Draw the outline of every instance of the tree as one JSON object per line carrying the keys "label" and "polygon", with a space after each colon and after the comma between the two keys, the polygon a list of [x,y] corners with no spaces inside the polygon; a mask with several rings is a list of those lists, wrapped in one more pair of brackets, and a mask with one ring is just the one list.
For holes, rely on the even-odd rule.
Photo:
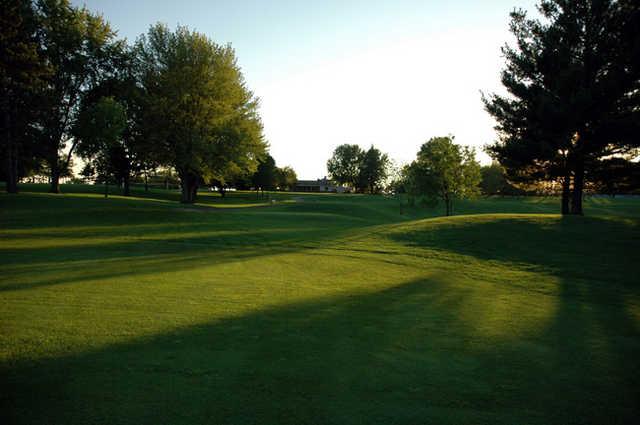
{"label": "tree", "polygon": [[39,39],[37,18],[31,0],[0,0],[0,29],[0,100],[0,112],[2,116],[0,135],[1,139],[0,152],[4,160],[1,173],[6,181],[6,192],[17,193],[19,179],[34,162],[33,128],[32,124],[37,118],[38,93],[48,72],[48,68],[41,56]]}
{"label": "tree", "polygon": [[275,160],[271,156],[267,154],[264,158],[259,160],[257,169],[252,178],[252,182],[256,190],[273,190],[276,188],[278,176],[278,170],[275,164]]}
{"label": "tree", "polygon": [[117,180],[126,182],[125,194],[128,194],[129,168],[129,161],[126,147],[123,141],[123,134],[126,128],[127,122],[126,112],[123,106],[111,97],[103,97],[95,104],[83,111],[78,120],[75,130],[75,136],[79,143],[78,151],[83,158],[91,161],[91,167],[86,167],[83,174],[87,175],[89,170],[93,171],[106,185],[112,176]]}
{"label": "tree", "polygon": [[[86,8],[75,8],[66,0],[38,0],[37,5],[41,52],[51,71],[46,81],[46,86],[41,95],[42,118],[39,122],[41,133],[40,143],[42,144],[45,158],[51,171],[51,192],[59,193],[60,172],[68,167],[75,149],[77,142],[72,136],[72,130],[78,117],[85,95],[103,79],[107,77],[112,67],[110,62],[123,43],[115,40],[115,33],[101,16],[91,14]],[[71,142],[66,153],[62,151]]]}
{"label": "tree", "polygon": [[451,215],[454,199],[461,199],[476,196],[479,190],[478,186],[481,180],[479,163],[475,160],[475,154],[472,149],[454,144],[453,137],[435,137],[423,144],[417,155],[417,159],[410,164],[404,171],[406,185],[408,194],[412,197],[420,196],[425,198],[428,204],[436,205],[440,199],[444,202],[447,216]]}
{"label": "tree", "polygon": [[481,176],[480,187],[482,193],[486,195],[512,195],[523,194],[524,191],[510,184],[506,178],[504,169],[498,162],[494,162],[490,165],[480,167]]}
{"label": "tree", "polygon": [[484,98],[486,110],[496,119],[500,139],[487,150],[506,168],[510,179],[524,181],[559,181],[562,187],[561,213],[582,214],[582,198],[585,178],[600,159],[613,155],[625,155],[639,145],[637,135],[640,126],[640,4],[634,1],[596,0],[577,2],[566,0],[542,0],[538,8],[545,22],[528,19],[524,11],[518,10],[511,13],[511,30],[517,41],[515,49],[506,45],[503,49],[507,64],[502,74],[502,82],[509,96],[492,95]]}
{"label": "tree", "polygon": [[[142,110],[144,106],[144,93],[138,85],[136,64],[134,57],[135,52],[130,49],[124,49],[115,53],[112,59],[113,66],[112,75],[104,80],[85,95],[74,133],[79,142],[79,149],[81,154],[90,154],[84,159],[101,160],[90,168],[102,175],[107,174],[114,177],[123,188],[123,195],[130,196],[130,180],[142,172],[146,174],[156,167],[157,161],[154,155],[154,150],[148,139],[144,137],[143,131],[144,125]],[[91,140],[93,136],[91,128],[92,113],[104,111],[104,107],[107,100],[118,107],[124,120],[124,126],[117,139],[111,143],[109,149],[98,151],[109,154],[96,157],[95,143]],[[98,127],[95,131],[102,131]]]}
{"label": "tree", "polygon": [[297,177],[296,173],[292,167],[287,166],[277,169],[277,185],[280,190],[292,190],[296,185],[297,181]]}
{"label": "tree", "polygon": [[593,184],[596,191],[614,196],[623,193],[632,193],[640,190],[640,163],[636,162],[620,157],[602,159],[591,171],[588,180]]}
{"label": "tree", "polygon": [[379,192],[382,185],[388,174],[389,161],[388,156],[373,146],[362,155],[359,167],[358,178],[358,188],[363,191],[367,190],[372,194]]}
{"label": "tree", "polygon": [[266,148],[262,135],[262,126],[257,112],[258,102],[247,88],[231,46],[219,46],[203,35],[179,26],[173,33],[165,25],[157,24],[138,40],[136,48],[141,68],[140,80],[145,92],[145,137],[151,140],[160,163],[174,168],[180,176],[182,193],[181,203],[195,203],[198,186],[203,182],[207,182],[224,175],[232,163],[240,169],[247,169],[253,167]]}
{"label": "tree", "polygon": [[357,145],[344,144],[337,147],[334,151],[332,156],[327,163],[327,169],[330,177],[339,184],[346,185],[355,188],[357,187],[360,173],[360,167],[364,151]]}

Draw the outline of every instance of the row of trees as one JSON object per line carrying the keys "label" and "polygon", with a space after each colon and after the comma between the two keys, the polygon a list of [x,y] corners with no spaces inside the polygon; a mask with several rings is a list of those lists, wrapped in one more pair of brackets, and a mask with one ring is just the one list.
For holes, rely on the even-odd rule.
{"label": "row of trees", "polygon": [[246,86],[232,48],[227,45],[218,45],[203,35],[183,27],[171,31],[162,24],[154,25],[131,46],[119,39],[106,21],[83,8],[75,8],[66,0],[2,0],[2,31],[0,40],[2,131],[4,171],[8,192],[16,192],[19,178],[37,167],[50,173],[51,192],[59,192],[60,177],[69,167],[74,153],[89,161],[83,173],[102,179],[112,178],[122,183],[128,195],[130,179],[141,172],[161,166],[174,169],[180,178],[183,202],[194,203],[199,185],[209,181],[223,185],[239,176],[253,175],[267,151],[257,110],[258,101]]}
{"label": "row of trees", "polygon": [[516,10],[511,15],[511,30],[516,40],[516,47],[504,46],[503,51],[507,63],[501,78],[508,95],[491,94],[483,97],[486,109],[496,120],[499,140],[488,147],[488,152],[504,166],[511,181],[523,184],[536,184],[540,182],[553,182],[562,187],[561,213],[566,214],[583,214],[582,202],[585,185],[590,182],[606,188],[608,179],[625,182],[624,173],[633,173],[636,168],[631,160],[638,156],[640,125],[640,3],[636,0],[542,0],[538,7],[543,20],[529,19],[524,11]]}
{"label": "row of trees", "polygon": [[290,166],[281,167],[277,167],[274,158],[267,154],[264,159],[260,159],[256,172],[247,179],[235,182],[238,187],[248,189],[252,187],[256,190],[293,190],[297,181],[297,176],[294,170]]}
{"label": "row of trees", "polygon": [[336,183],[350,187],[359,192],[379,193],[383,187],[386,180],[390,173],[391,163],[387,154],[383,153],[372,145],[367,151],[354,144],[343,144],[336,148],[327,163],[327,169],[330,176]]}

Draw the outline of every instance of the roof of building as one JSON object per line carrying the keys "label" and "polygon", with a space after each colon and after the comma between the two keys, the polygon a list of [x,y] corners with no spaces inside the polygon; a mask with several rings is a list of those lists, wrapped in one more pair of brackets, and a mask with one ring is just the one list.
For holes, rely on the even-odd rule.
{"label": "roof of building", "polygon": [[333,183],[332,182],[325,178],[321,179],[313,180],[299,180],[296,182],[296,186],[313,186],[330,185]]}

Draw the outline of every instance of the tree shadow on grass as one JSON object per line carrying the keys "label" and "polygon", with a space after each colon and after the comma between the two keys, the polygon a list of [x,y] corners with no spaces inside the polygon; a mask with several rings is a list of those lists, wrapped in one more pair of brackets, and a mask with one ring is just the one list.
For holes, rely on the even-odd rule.
{"label": "tree shadow on grass", "polygon": [[[34,198],[22,198],[24,214],[18,214],[5,230],[2,239],[5,243],[0,248],[3,275],[0,279],[0,291],[21,290],[70,283],[85,280],[130,276],[167,271],[178,271],[272,255],[299,251],[318,246],[368,225],[370,221],[319,213],[310,207],[305,211],[274,208],[264,212],[229,212],[225,214],[194,214],[167,208],[123,209],[123,206],[135,206],[137,201],[125,200],[105,210],[102,200],[55,198],[46,201],[54,204],[54,216],[44,215],[35,208]],[[40,220],[32,220],[33,216],[44,217]]]}
{"label": "tree shadow on grass", "polygon": [[622,370],[619,361],[637,362],[638,339],[626,343],[625,347],[605,347],[618,352],[589,350],[595,341],[585,329],[599,326],[602,314],[614,313],[608,320],[622,327],[610,329],[616,338],[637,337],[613,310],[596,304],[591,311],[564,300],[546,333],[493,337],[483,335],[477,322],[465,320],[483,300],[451,274],[436,274],[376,291],[335,296],[272,307],[92,351],[30,362],[18,361],[0,366],[3,386],[0,417],[3,423],[28,423],[195,424],[206,423],[229,424],[313,424],[518,423],[631,423],[640,413],[636,402],[638,369]]}
{"label": "tree shadow on grass", "polygon": [[[554,421],[561,423],[631,423],[639,416],[640,384],[640,324],[630,311],[630,305],[637,309],[640,298],[640,284],[634,271],[640,259],[640,227],[637,220],[619,220],[588,217],[491,217],[456,217],[448,223],[441,222],[437,224],[425,222],[387,234],[391,239],[425,251],[440,250],[476,259],[492,261],[516,268],[548,274],[557,278],[558,288],[555,315],[543,331],[531,337],[538,342],[519,369],[530,386],[537,390],[527,401],[532,410],[547,410],[561,399],[565,406],[554,412]],[[504,358],[512,360],[523,356],[515,350]],[[576,416],[575,408],[579,406],[582,411]]]}
{"label": "tree shadow on grass", "polygon": [[455,253],[480,259],[531,266],[560,277],[580,278],[638,289],[638,281],[631,272],[640,260],[640,221],[623,221],[590,217],[529,216],[525,215],[519,217],[490,215],[486,216],[465,216],[453,217],[448,220],[423,221],[386,233],[388,238],[416,248],[433,249]]}
{"label": "tree shadow on grass", "polygon": [[[267,229],[252,231],[230,232],[223,234],[216,232],[209,234],[205,231],[185,235],[183,230],[171,234],[167,228],[161,236],[152,238],[151,234],[145,235],[147,239],[134,237],[124,241],[116,237],[92,244],[89,237],[86,243],[36,248],[29,247],[0,249],[5,264],[4,275],[0,281],[0,292],[29,289],[84,281],[183,271],[242,261],[249,259],[307,250],[322,245],[322,241],[335,236],[316,229],[304,230],[296,228],[282,229]],[[60,243],[65,244],[64,238],[60,238]]]}

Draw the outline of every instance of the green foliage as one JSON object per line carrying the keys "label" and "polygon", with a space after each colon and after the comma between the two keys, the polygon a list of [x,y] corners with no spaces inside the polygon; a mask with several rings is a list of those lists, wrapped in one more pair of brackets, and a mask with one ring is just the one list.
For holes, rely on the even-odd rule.
{"label": "green foliage", "polygon": [[344,144],[337,147],[334,151],[332,156],[327,163],[327,168],[330,178],[339,184],[348,186],[363,192],[376,193],[380,191],[389,173],[390,163],[388,156],[372,146],[366,152],[357,145]]}
{"label": "green foliage", "polygon": [[85,159],[91,161],[92,167],[86,167],[83,174],[88,177],[89,171],[96,176],[98,181],[108,181],[112,177],[119,181],[123,179],[123,168],[128,175],[128,167],[127,148],[123,141],[123,135],[127,125],[127,118],[124,106],[119,103],[111,97],[103,97],[95,104],[82,111],[76,124],[75,131],[75,136],[78,141],[78,153]]}
{"label": "green foliage", "polygon": [[383,153],[372,145],[369,150],[363,153],[360,160],[358,175],[358,183],[357,187],[362,191],[368,190],[368,192],[372,194],[377,193],[382,189],[382,186],[388,175],[390,162],[387,155]]}
{"label": "green foliage", "polygon": [[462,199],[474,197],[479,193],[479,184],[481,180],[480,166],[476,160],[474,151],[468,147],[464,147],[454,144],[453,137],[434,137],[421,146],[416,159],[405,170],[406,185],[408,194],[413,197],[422,197],[429,204],[435,205],[440,200],[444,202],[447,216],[452,212],[453,199]]}
{"label": "green foliage", "polygon": [[344,144],[337,147],[334,151],[332,156],[327,163],[327,169],[330,177],[339,184],[346,185],[354,188],[358,187],[361,161],[365,152],[357,145]]}
{"label": "green foliage", "polygon": [[[108,174],[114,176],[117,182],[122,185],[128,194],[130,180],[142,173],[148,173],[158,166],[154,147],[150,138],[145,137],[144,128],[149,124],[144,122],[145,93],[138,83],[139,67],[135,59],[135,52],[130,48],[124,48],[114,54],[112,58],[114,69],[111,75],[87,93],[84,99],[80,113],[80,117],[86,119],[89,111],[105,98],[111,98],[121,106],[126,119],[124,127],[118,140],[118,148],[111,151],[110,155],[102,159],[109,159],[101,165],[92,163],[91,168],[98,170],[100,175]],[[84,155],[86,160],[97,160],[91,156]]]}
{"label": "green foliage", "polygon": [[592,183],[595,191],[612,195],[621,194],[640,193],[640,163],[628,160],[618,157],[614,157],[601,160],[595,165],[588,176],[588,180]]}
{"label": "green foliage", "polygon": [[506,167],[510,179],[524,181],[560,181],[564,188],[563,192],[562,213],[569,213],[569,185],[572,191],[571,213],[582,214],[582,194],[585,175],[602,158],[612,155],[624,155],[639,145],[637,134],[640,129],[640,6],[638,2],[609,0],[579,2],[559,0],[543,0],[539,7],[544,22],[528,19],[525,12],[518,10],[511,13],[511,30],[516,39],[516,48],[507,46],[502,50],[508,63],[502,75],[502,82],[510,96],[492,95],[484,99],[487,111],[497,120],[500,139],[488,149],[493,157]]}
{"label": "green foliage", "polygon": [[[123,43],[115,40],[115,33],[100,15],[91,14],[87,9],[74,7],[66,0],[38,0],[36,6],[42,55],[50,70],[45,87],[40,93],[41,119],[38,124],[42,130],[40,141],[43,147],[43,154],[51,170],[51,192],[58,192],[60,171],[68,166],[77,143],[72,137],[72,132],[80,113],[82,103],[87,93],[114,71],[113,59],[123,47]],[[62,156],[62,150],[70,140],[71,144],[66,154]]]}
{"label": "green foliage", "polygon": [[183,202],[194,203],[198,185],[203,181],[208,181],[226,175],[233,165],[240,169],[250,169],[267,148],[262,137],[262,127],[257,111],[258,102],[247,88],[231,46],[219,46],[201,34],[179,26],[174,33],[160,23],[150,28],[147,34],[139,39],[136,46],[141,67],[141,79],[146,95],[145,120],[148,124],[145,133],[157,149],[157,156],[162,164],[174,167],[180,176],[182,183]]}
{"label": "green foliage", "polygon": [[34,143],[32,124],[37,118],[38,93],[42,88],[49,69],[40,54],[37,33],[38,27],[35,13],[30,0],[0,0],[0,6],[0,88],[0,114],[2,118],[0,125],[0,156],[2,160],[0,167],[0,180],[6,181],[6,191],[17,194],[19,178],[28,174],[29,170],[38,166],[35,160],[38,145]]}
{"label": "green foliage", "polygon": [[525,191],[514,186],[506,179],[504,168],[497,162],[494,162],[490,165],[481,167],[480,172],[481,176],[480,187],[481,192],[485,195],[517,195],[524,194]]}
{"label": "green foliage", "polygon": [[259,160],[257,169],[252,178],[252,183],[256,190],[275,190],[279,176],[275,161],[272,156],[267,154],[264,158]]}
{"label": "green foliage", "polygon": [[297,175],[293,168],[288,166],[277,169],[276,174],[277,172],[277,186],[282,190],[291,190],[295,187],[297,180]]}

